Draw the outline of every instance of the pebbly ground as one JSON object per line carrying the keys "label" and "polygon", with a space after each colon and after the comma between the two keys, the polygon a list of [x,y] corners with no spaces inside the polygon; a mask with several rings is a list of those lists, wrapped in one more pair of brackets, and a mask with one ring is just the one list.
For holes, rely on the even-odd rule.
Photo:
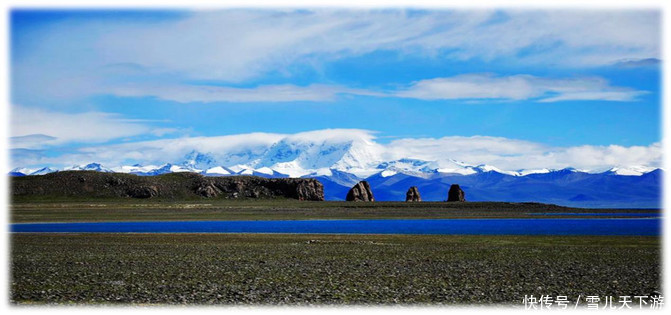
{"label": "pebbly ground", "polygon": [[521,307],[524,295],[567,295],[574,300],[578,295],[621,296],[648,295],[660,290],[660,239],[655,237],[533,236],[464,236],[240,234],[11,234],[11,304],[73,303],[94,304],[118,303],[125,304],[288,304],[292,305],[319,304],[508,304]]}

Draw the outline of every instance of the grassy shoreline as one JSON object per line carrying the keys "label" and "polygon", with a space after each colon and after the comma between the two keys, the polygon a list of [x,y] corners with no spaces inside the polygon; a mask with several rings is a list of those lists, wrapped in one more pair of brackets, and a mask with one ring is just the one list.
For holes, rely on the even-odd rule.
{"label": "grassy shoreline", "polygon": [[[571,208],[535,203],[471,202],[462,203],[430,202],[413,203],[397,202],[356,203],[350,202],[306,202],[286,200],[276,200],[208,201],[151,201],[121,200],[111,201],[97,200],[58,202],[15,202],[10,205],[11,213],[10,219],[11,223],[34,222],[84,222],[107,221],[154,221],[213,220],[291,220],[314,219],[436,219],[459,218],[540,218],[533,213],[623,213],[647,212],[661,213],[660,209],[601,209]],[[565,215],[542,216],[549,218],[572,217]],[[591,216],[580,216],[586,218]]]}

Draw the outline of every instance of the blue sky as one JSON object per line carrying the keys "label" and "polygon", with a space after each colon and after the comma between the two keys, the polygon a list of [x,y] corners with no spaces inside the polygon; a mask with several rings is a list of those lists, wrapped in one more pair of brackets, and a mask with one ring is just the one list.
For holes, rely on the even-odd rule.
{"label": "blue sky", "polygon": [[[514,141],[519,140],[565,150],[582,147],[656,147],[661,140],[660,62],[660,12],[640,10],[525,10],[282,10],[158,11],[55,11],[15,10],[11,12],[11,127],[14,166],[71,163],[72,156],[83,149],[144,141],[230,135],[258,132],[288,134],[332,128],[369,130],[381,144],[404,139],[489,136]],[[656,164],[657,160],[634,160],[639,164]]]}

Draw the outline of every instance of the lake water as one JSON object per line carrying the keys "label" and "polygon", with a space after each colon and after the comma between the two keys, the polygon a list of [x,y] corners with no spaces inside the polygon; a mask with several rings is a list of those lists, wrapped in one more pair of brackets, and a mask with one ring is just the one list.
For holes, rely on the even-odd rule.
{"label": "lake water", "polygon": [[65,223],[26,223],[10,225],[10,232],[52,232],[115,233],[303,233],[370,234],[444,234],[473,235],[635,235],[656,236],[660,235],[661,225],[661,218],[574,218],[560,219],[540,218],[538,219],[411,219],[345,220],[238,221],[173,221],[127,222]]}
{"label": "lake water", "polygon": [[641,213],[643,212],[636,213],[631,212],[627,213],[527,213],[528,215],[551,216],[599,216],[620,217],[660,217],[661,213],[657,212]]}

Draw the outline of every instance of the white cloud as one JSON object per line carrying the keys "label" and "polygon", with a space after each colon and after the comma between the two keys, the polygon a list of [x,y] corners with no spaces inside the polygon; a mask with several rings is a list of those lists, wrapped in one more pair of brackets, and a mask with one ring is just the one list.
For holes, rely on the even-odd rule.
{"label": "white cloud", "polygon": [[152,130],[149,126],[136,122],[126,120],[118,114],[100,112],[64,113],[22,106],[13,106],[11,111],[10,132],[12,137],[10,143],[12,148],[39,148],[50,145],[59,145],[71,142],[88,142],[92,143],[103,142],[113,139],[138,135],[150,132]]}
{"label": "white cloud", "polygon": [[253,88],[236,88],[220,86],[198,85],[146,85],[111,88],[111,93],[118,96],[134,97],[151,96],[166,100],[183,103],[198,102],[279,102],[302,101],[333,101],[337,94],[345,93],[354,94],[371,94],[371,92],[346,88],[338,86],[320,85],[312,85],[303,87],[292,85],[265,85]]}
{"label": "white cloud", "polygon": [[47,157],[31,151],[14,151],[13,167],[27,167],[39,165],[60,166],[98,162],[110,167],[139,163],[145,165],[182,162],[187,154],[194,151],[210,155],[219,165],[229,167],[239,164],[247,164],[257,167],[270,166],[278,161],[270,159],[266,154],[274,155],[279,150],[289,155],[289,161],[279,161],[281,167],[290,167],[294,164],[304,168],[313,167],[317,169],[327,167],[337,161],[337,167],[349,167],[363,173],[366,168],[372,168],[380,162],[409,158],[434,161],[441,167],[453,166],[455,160],[471,165],[488,164],[506,171],[514,171],[522,169],[558,169],[569,167],[591,171],[604,171],[613,167],[661,167],[662,153],[661,143],[654,143],[648,146],[590,145],[563,147],[521,140],[487,136],[428,138],[410,138],[395,140],[385,144],[376,142],[374,132],[354,129],[327,129],[289,135],[285,134],[256,133],[213,137],[188,137],[108,145],[101,145],[85,147],[57,157]]}
{"label": "white cloud", "polygon": [[633,101],[638,96],[647,92],[618,87],[610,86],[607,81],[599,77],[589,77],[562,79],[543,78],[529,75],[495,76],[491,74],[467,74],[452,77],[429,79],[416,82],[406,89],[390,93],[394,96],[430,100],[447,99],[498,99],[521,100],[539,98],[539,102],[549,102],[577,100]]}
{"label": "white cloud", "polygon": [[263,153],[270,146],[285,137],[286,135],[265,133],[251,133],[247,134],[212,137],[185,137],[181,138],[127,143],[105,146],[93,146],[80,149],[75,156],[68,158],[72,161],[76,161],[78,155],[86,156],[87,160],[118,164],[124,161],[136,161],[146,164],[160,164],[168,162],[181,161],[185,155],[194,150],[206,153],[219,153],[227,156],[220,161],[228,166],[247,162],[250,156],[256,156]]}
{"label": "white cloud", "polygon": [[103,35],[99,44],[104,58],[118,62],[134,62],[144,65],[165,68],[187,73],[191,76],[235,80],[244,79],[268,70],[284,66],[309,56],[320,55],[326,58],[336,58],[348,55],[358,55],[377,50],[396,50],[408,53],[436,54],[440,50],[454,50],[453,57],[461,59],[480,58],[484,59],[513,58],[521,61],[589,65],[609,64],[624,59],[657,58],[660,54],[659,33],[660,13],[655,11],[534,10],[492,11],[483,10],[414,12],[399,10],[350,10],[273,11],[231,10],[227,11],[194,13],[188,18],[172,23],[123,27]]}
{"label": "white cloud", "polygon": [[[148,22],[109,19],[93,20],[77,19],[60,21],[42,29],[23,34],[21,41],[30,43],[31,50],[25,49],[13,59],[12,78],[14,94],[19,100],[40,97],[44,100],[67,99],[87,96],[131,83],[171,86],[187,80],[215,80],[235,82],[257,79],[271,72],[291,74],[291,65],[319,65],[334,60],[382,50],[399,52],[403,55],[468,60],[502,61],[519,65],[566,66],[595,66],[611,64],[625,60],[640,60],[660,57],[660,15],[659,11],[623,10],[515,10],[507,11],[463,10],[458,11],[356,10],[317,9],[309,11],[279,10],[236,10],[191,12],[188,17]],[[245,89],[179,87],[182,92],[203,99],[219,99],[219,95],[226,99],[248,99],[252,96]],[[307,91],[294,87],[272,86],[264,89],[283,89],[287,91],[268,91],[288,97],[313,100],[320,97],[312,94],[313,87]],[[176,100],[183,98],[168,91],[153,92]],[[629,97],[620,93],[605,96],[616,100]],[[584,94],[578,97],[595,98],[595,94]],[[323,91],[327,98],[330,87]]]}
{"label": "white cloud", "polygon": [[333,101],[340,95],[346,94],[385,97],[397,97],[427,100],[474,99],[489,99],[522,100],[535,99],[540,102],[550,102],[580,100],[633,101],[639,96],[648,92],[612,86],[604,79],[600,77],[556,78],[543,78],[525,74],[506,76],[496,76],[492,74],[474,73],[442,78],[427,79],[411,83],[406,87],[400,87],[396,90],[379,91],[362,89],[356,89],[335,85],[325,85],[315,84],[307,86],[285,85],[264,85],[247,88],[237,88],[221,86],[177,84],[170,85],[139,84],[116,86],[109,86],[105,89],[100,89],[100,93],[126,97],[151,97],[183,103],[198,102],[233,102],[237,103],[252,102],[280,102],[309,101],[318,102]]}
{"label": "white cloud", "polygon": [[387,147],[393,158],[399,158],[404,157],[443,162],[449,165],[449,159],[476,165],[481,164],[488,164],[507,171],[514,171],[522,169],[559,169],[569,167],[593,171],[603,171],[613,167],[622,166],[638,166],[661,167],[662,159],[662,150],[660,142],[645,146],[629,146],[611,145],[601,146],[589,145],[562,147],[521,140],[498,137],[479,136],[465,137],[454,137],[415,139],[403,139],[392,141]]}

